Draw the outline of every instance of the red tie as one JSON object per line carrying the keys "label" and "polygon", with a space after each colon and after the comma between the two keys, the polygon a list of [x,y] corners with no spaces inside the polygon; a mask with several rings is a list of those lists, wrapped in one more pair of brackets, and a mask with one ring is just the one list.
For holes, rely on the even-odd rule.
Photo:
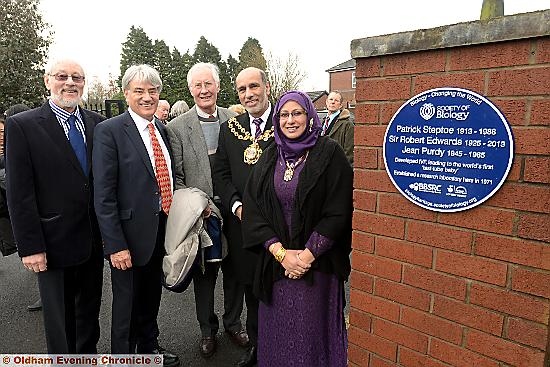
{"label": "red tie", "polygon": [[171,182],[167,165],[163,152],[155,133],[155,129],[153,123],[149,123],[148,128],[154,155],[155,167],[155,172],[158,185],[160,189],[161,195],[162,210],[167,214],[168,214],[172,200]]}

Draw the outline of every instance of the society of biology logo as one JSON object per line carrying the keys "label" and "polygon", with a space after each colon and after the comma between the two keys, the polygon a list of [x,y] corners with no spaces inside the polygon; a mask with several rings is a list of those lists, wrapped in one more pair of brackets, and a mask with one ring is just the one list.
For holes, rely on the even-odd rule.
{"label": "society of biology logo", "polygon": [[426,121],[431,119],[434,115],[436,111],[436,110],[433,104],[431,103],[424,103],[420,108],[419,112],[421,117]]}

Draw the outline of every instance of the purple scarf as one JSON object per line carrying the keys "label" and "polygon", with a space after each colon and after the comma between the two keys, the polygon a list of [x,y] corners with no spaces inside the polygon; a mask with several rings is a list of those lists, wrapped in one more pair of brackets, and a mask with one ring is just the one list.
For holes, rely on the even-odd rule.
{"label": "purple scarf", "polygon": [[[311,100],[307,94],[299,91],[288,91],[281,96],[275,106],[273,117],[274,133],[274,137],[278,150],[280,156],[285,160],[293,162],[304,154],[306,151],[311,149],[316,143],[322,129],[321,123],[318,116],[315,108]],[[304,132],[301,136],[295,139],[289,139],[281,132],[279,114],[284,104],[291,100],[296,102],[307,112],[308,123]]]}

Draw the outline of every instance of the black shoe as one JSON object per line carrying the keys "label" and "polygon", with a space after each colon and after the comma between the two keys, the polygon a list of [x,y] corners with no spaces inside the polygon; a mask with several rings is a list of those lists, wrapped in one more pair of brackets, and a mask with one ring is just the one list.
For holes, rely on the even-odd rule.
{"label": "black shoe", "polygon": [[159,346],[150,353],[152,354],[159,354],[163,355],[163,366],[166,367],[176,367],[180,365],[180,362],[179,357],[171,352],[160,346]]}
{"label": "black shoe", "polygon": [[233,331],[226,330],[225,332],[227,333],[232,342],[239,346],[244,348],[249,346],[250,342],[249,341],[249,337],[246,331],[245,330]]}
{"label": "black shoe", "polygon": [[207,337],[202,337],[200,341],[200,346],[199,344],[201,356],[204,358],[209,358],[215,353],[217,345],[216,337],[215,336]]}
{"label": "black shoe", "polygon": [[256,365],[257,363],[257,350],[256,346],[251,346],[242,356],[240,360],[235,364],[235,366],[240,367],[252,367]]}
{"label": "black shoe", "polygon": [[27,306],[27,310],[31,312],[38,311],[42,310],[42,304],[41,299],[40,297],[37,301],[32,304]]}

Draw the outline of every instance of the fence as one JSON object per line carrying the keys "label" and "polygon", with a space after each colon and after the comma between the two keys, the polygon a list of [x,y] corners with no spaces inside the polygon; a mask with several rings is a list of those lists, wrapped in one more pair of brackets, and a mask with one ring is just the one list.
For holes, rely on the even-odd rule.
{"label": "fence", "polygon": [[126,102],[122,100],[106,100],[101,103],[86,103],[83,107],[87,109],[101,114],[109,118],[120,114],[126,111],[127,107]]}

